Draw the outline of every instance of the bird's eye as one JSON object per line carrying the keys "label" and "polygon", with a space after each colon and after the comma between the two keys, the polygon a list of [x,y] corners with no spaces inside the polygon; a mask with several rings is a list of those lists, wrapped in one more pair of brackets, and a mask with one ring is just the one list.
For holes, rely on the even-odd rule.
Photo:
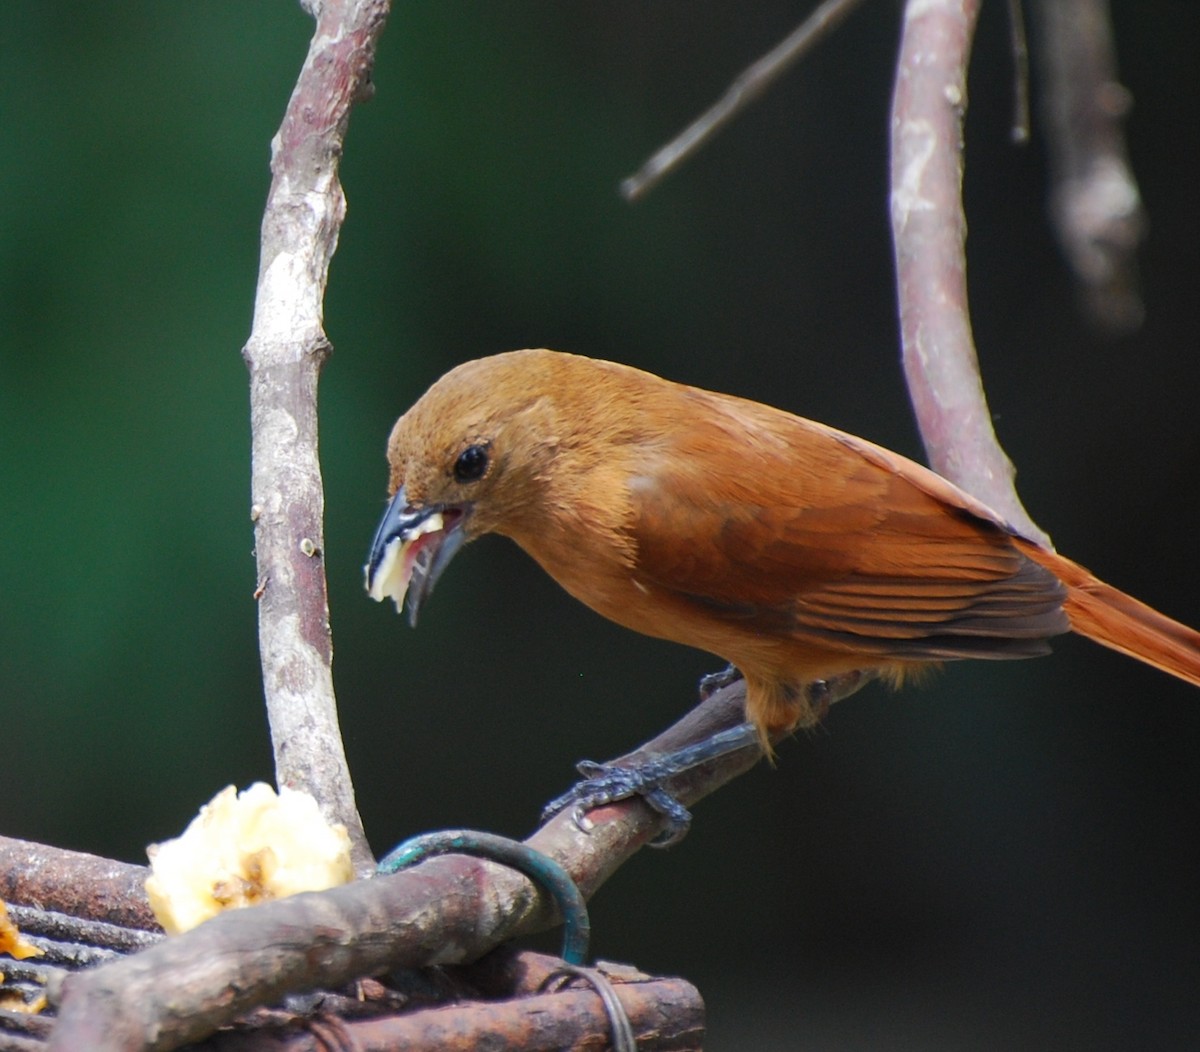
{"label": "bird's eye", "polygon": [[460,482],[469,482],[478,480],[483,477],[488,467],[489,458],[486,446],[482,445],[473,445],[468,447],[458,456],[453,468],[454,477]]}

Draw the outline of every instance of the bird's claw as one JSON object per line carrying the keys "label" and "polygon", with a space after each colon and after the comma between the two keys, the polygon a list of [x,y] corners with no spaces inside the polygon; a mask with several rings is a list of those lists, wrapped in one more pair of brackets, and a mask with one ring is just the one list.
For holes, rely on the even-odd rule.
{"label": "bird's claw", "polygon": [[758,730],[754,724],[747,722],[718,732],[669,752],[658,753],[635,764],[604,764],[584,760],[576,766],[585,779],[543,809],[543,822],[569,807],[574,822],[582,832],[589,832],[593,826],[585,814],[588,810],[635,796],[641,796],[650,807],[664,817],[664,828],[651,843],[659,847],[669,846],[683,837],[690,827],[691,814],[664,786],[670,779],[713,759],[744,748],[761,748]]}
{"label": "bird's claw", "polygon": [[543,808],[542,816],[543,822],[569,808],[573,823],[584,833],[590,833],[594,827],[586,813],[592,809],[636,796],[642,797],[652,809],[664,817],[665,827],[651,842],[652,846],[665,847],[678,842],[690,828],[692,816],[661,784],[666,778],[678,772],[653,761],[634,767],[604,764],[584,759],[575,766],[584,779]]}
{"label": "bird's claw", "polygon": [[733,664],[729,664],[726,668],[716,672],[706,674],[701,677],[698,684],[698,694],[701,702],[705,701],[718,691],[737,682],[743,678],[741,671]]}

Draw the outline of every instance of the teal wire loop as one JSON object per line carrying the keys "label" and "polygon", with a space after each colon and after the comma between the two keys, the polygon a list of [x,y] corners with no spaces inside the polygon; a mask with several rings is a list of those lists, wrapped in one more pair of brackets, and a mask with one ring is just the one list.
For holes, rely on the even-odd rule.
{"label": "teal wire loop", "polygon": [[451,830],[419,835],[400,844],[378,863],[377,874],[392,874],[437,855],[460,854],[496,861],[527,876],[550,894],[558,907],[564,923],[561,957],[569,964],[582,965],[587,958],[590,935],[590,921],[585,900],[571,877],[559,863],[523,843],[494,834],[469,830]]}

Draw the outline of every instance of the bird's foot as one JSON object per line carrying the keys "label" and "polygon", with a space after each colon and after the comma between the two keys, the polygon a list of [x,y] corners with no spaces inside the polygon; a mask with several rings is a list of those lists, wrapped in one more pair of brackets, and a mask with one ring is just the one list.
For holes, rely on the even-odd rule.
{"label": "bird's foot", "polygon": [[543,808],[542,820],[546,821],[568,808],[577,827],[587,833],[593,828],[586,811],[635,796],[641,796],[650,807],[665,818],[664,827],[651,843],[654,847],[666,847],[678,842],[687,832],[691,823],[691,814],[664,785],[668,780],[707,761],[750,745],[759,745],[758,732],[752,724],[745,723],[710,736],[701,741],[632,765],[603,764],[585,760],[576,765],[584,779]]}
{"label": "bird's foot", "polygon": [[585,812],[595,808],[640,795],[653,810],[665,817],[665,828],[651,843],[655,846],[664,847],[677,842],[688,832],[692,818],[690,812],[659,784],[663,776],[659,774],[656,761],[637,767],[627,767],[584,760],[575,765],[584,779],[545,806],[541,820],[546,821],[569,807],[573,823],[584,832],[591,832],[593,825]]}
{"label": "bird's foot", "polygon": [[725,669],[702,676],[699,681],[698,690],[700,701],[704,702],[719,690],[731,685],[743,678],[742,672],[730,663]]}

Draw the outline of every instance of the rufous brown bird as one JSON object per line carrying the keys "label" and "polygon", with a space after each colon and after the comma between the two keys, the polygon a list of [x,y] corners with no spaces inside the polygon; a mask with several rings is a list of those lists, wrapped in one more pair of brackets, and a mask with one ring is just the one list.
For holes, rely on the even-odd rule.
{"label": "rufous brown bird", "polygon": [[1024,658],[1048,652],[1047,639],[1070,630],[1200,686],[1200,634],[1097,579],[1088,570],[1014,531],[992,510],[920,464],[849,434],[745,399],[684,386],[626,366],[548,350],[523,350],[468,362],[443,375],[397,423],[388,442],[391,502],[374,540],[366,570],[369,594],[407,604],[411,620],[462,543],[488,532],[509,536],[573,596],[606,617],[637,631],[707,650],[734,665],[746,679],[746,713],[763,741],[817,719],[808,685],[861,669],[898,684],[911,671],[947,660]]}

